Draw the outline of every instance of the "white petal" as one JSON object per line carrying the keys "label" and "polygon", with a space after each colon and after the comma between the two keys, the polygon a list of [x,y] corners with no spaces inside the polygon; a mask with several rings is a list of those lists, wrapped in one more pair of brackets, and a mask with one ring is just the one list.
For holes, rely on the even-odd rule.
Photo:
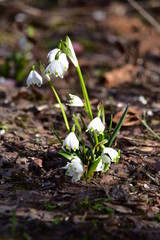
{"label": "white petal", "polygon": [[59,76],[59,77],[63,78],[64,74],[63,68],[62,67],[60,63],[60,62],[59,58],[58,60],[54,60],[51,64],[51,67],[50,68],[52,73],[57,77]]}
{"label": "white petal", "polygon": [[104,168],[104,164],[101,159],[97,166],[95,171],[98,172],[103,170]]}
{"label": "white petal", "polygon": [[63,71],[67,71],[69,66],[69,61],[68,63],[67,57],[65,53],[61,53],[59,56],[59,60],[61,64]]}
{"label": "white petal", "polygon": [[82,163],[77,163],[72,161],[72,167],[74,172],[78,173],[82,173],[83,172],[83,168],[81,164]]}
{"label": "white petal", "polygon": [[77,96],[75,95],[69,94],[69,95],[71,99],[69,102],[68,104],[67,102],[67,105],[75,107],[83,107],[84,105],[84,104],[81,99]]}
{"label": "white petal", "polygon": [[79,142],[75,134],[71,136],[73,137],[70,139],[70,146],[72,149],[74,151],[79,148]]}
{"label": "white petal", "polygon": [[72,160],[72,162],[74,162],[82,164],[82,162],[80,158],[76,156],[74,156]]}
{"label": "white petal", "polygon": [[72,177],[72,182],[76,182],[79,181],[82,175],[82,174],[77,173],[73,175],[75,176]]}
{"label": "white petal", "polygon": [[[66,172],[67,177],[68,176],[72,176],[70,177],[74,176],[75,173],[73,169],[72,171],[72,168],[69,167]],[[70,165],[68,166],[71,166],[71,162]]]}
{"label": "white petal", "polygon": [[57,52],[61,50],[57,48],[56,48],[52,50],[48,53],[47,57],[49,60],[49,62],[51,62],[55,60],[56,54],[59,53]]}
{"label": "white petal", "polygon": [[111,160],[112,161],[113,161],[118,157],[119,159],[118,153],[115,149],[108,147],[106,147],[103,151],[102,153],[104,154],[108,154],[110,156]]}
{"label": "white petal", "polygon": [[75,66],[76,68],[78,66],[78,62],[74,49],[71,41],[69,37],[66,37],[66,42],[68,45],[70,52],[69,57],[72,62]]}
{"label": "white petal", "polygon": [[108,157],[110,156],[104,155],[103,154],[102,158],[103,163],[105,163],[109,164],[109,167],[111,163],[111,159]]}
{"label": "white petal", "polygon": [[74,151],[78,149],[79,149],[79,142],[77,138],[75,138],[74,141],[72,139],[71,147],[73,150]]}
{"label": "white petal", "polygon": [[51,71],[51,64],[53,63],[51,63],[46,67],[45,72],[45,74],[49,74],[47,75],[53,74]]}

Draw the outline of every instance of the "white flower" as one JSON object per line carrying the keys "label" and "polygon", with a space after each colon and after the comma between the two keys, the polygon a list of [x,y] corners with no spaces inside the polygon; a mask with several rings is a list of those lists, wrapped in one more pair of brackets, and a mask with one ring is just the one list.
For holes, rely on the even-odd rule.
{"label": "white flower", "polygon": [[100,135],[98,134],[102,134],[105,128],[105,126],[104,125],[99,117],[94,118],[91,122],[90,122],[88,126],[87,131],[92,131],[90,132],[94,131],[96,134]]}
{"label": "white flower", "polygon": [[105,169],[105,165],[107,164],[109,168],[111,164],[111,162],[116,162],[116,159],[121,157],[119,156],[118,152],[114,149],[109,147],[107,147],[103,150],[102,155],[102,157],[96,168],[95,172],[96,170],[96,172],[101,171],[103,172]]}
{"label": "white flower", "polygon": [[27,86],[30,87],[28,86],[33,85],[34,87],[35,84],[40,87],[42,84],[43,83],[42,78],[35,70],[31,70],[31,71],[28,76],[27,79]]}
{"label": "white flower", "polygon": [[54,74],[57,78],[58,76],[62,78],[63,78],[64,74],[64,72],[68,70],[69,64],[69,62],[68,62],[66,54],[64,53],[59,52],[59,55],[56,59],[57,52],[58,54],[59,49],[55,49],[50,52],[49,52],[47,57],[49,58],[50,63],[47,67],[45,71],[46,74]]}
{"label": "white flower", "polygon": [[70,132],[63,142],[63,146],[64,146],[69,149],[73,149],[71,150],[76,151],[79,147],[79,142],[74,132]]}
{"label": "white flower", "polygon": [[116,159],[121,157],[119,156],[118,152],[114,149],[109,147],[105,147],[107,148],[104,148],[103,152],[101,153],[104,154],[102,158],[103,162],[107,163],[112,162],[116,162]]}
{"label": "white flower", "polygon": [[78,62],[74,49],[71,41],[69,37],[67,35],[66,40],[66,42],[68,46],[69,50],[68,56],[72,62],[75,66],[76,68],[78,66]]}
{"label": "white flower", "polygon": [[68,101],[70,102],[66,104],[66,105],[78,107],[83,107],[84,105],[84,104],[81,99],[77,96],[75,95],[69,94],[69,96],[71,100]]}
{"label": "white flower", "polygon": [[63,168],[67,169],[66,174],[67,176],[71,176],[72,178],[72,182],[77,182],[79,179],[80,181],[80,179],[84,172],[84,167],[82,162],[81,159],[76,156],[74,156],[70,163],[68,162],[66,166]]}

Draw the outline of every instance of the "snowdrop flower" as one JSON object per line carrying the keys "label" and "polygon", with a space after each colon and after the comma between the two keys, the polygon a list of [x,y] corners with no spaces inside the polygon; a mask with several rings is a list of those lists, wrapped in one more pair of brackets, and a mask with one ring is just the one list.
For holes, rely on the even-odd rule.
{"label": "snowdrop flower", "polygon": [[112,162],[116,162],[116,159],[121,157],[119,156],[118,152],[114,149],[109,147],[105,147],[107,148],[104,148],[103,152],[101,153],[104,154],[102,158],[103,162],[107,163]]}
{"label": "snowdrop flower", "polygon": [[81,159],[76,156],[74,156],[70,163],[66,163],[68,164],[63,168],[67,169],[66,174],[68,176],[72,177],[72,182],[77,182],[79,179],[80,181],[80,179],[84,172],[84,167],[82,162]]}
{"label": "snowdrop flower", "polygon": [[31,70],[31,71],[28,76],[27,79],[27,86],[30,87],[28,86],[33,85],[34,87],[35,83],[39,88],[42,84],[44,82],[42,81],[42,77],[34,70]]}
{"label": "snowdrop flower", "polygon": [[68,56],[76,68],[78,66],[78,62],[74,49],[71,41],[69,37],[67,35],[66,40],[66,42],[68,46],[69,52],[68,51]]}
{"label": "snowdrop flower", "polygon": [[68,70],[69,64],[69,62],[68,62],[66,54],[64,53],[59,52],[59,56],[56,57],[56,56],[58,53],[59,49],[55,49],[50,52],[49,53],[47,57],[49,58],[50,63],[47,67],[45,71],[46,74],[54,74],[57,78],[58,76],[62,78],[63,78],[64,74],[64,72]]}
{"label": "snowdrop flower", "polygon": [[72,149],[73,151],[77,151],[75,150],[79,149],[79,142],[74,132],[70,132],[63,142],[63,148],[64,146],[68,149]]}
{"label": "snowdrop flower", "polygon": [[105,169],[105,165],[107,164],[109,168],[111,164],[111,162],[116,162],[117,157],[119,159],[120,157],[118,153],[115,149],[108,147],[106,147],[103,151],[102,153],[102,157],[100,161],[97,166],[95,171],[97,172],[102,171],[102,173]]}
{"label": "snowdrop flower", "polygon": [[93,132],[94,131],[97,135],[102,134],[105,128],[105,127],[100,118],[98,117],[95,118],[90,122],[88,126],[87,131],[89,131]]}
{"label": "snowdrop flower", "polygon": [[70,102],[65,105],[67,105],[75,107],[83,107],[84,105],[84,104],[81,99],[77,96],[75,95],[69,94],[69,96],[71,100],[68,101]]}

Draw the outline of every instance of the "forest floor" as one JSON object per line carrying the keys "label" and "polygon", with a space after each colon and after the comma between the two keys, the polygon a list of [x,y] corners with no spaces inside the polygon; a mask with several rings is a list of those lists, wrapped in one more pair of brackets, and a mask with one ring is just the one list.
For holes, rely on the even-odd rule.
{"label": "forest floor", "polygon": [[[96,4],[91,1],[58,1],[54,5],[49,1],[0,1],[1,20],[0,25],[1,30],[0,43],[0,182],[0,240],[7,239],[41,240],[54,239],[109,239],[158,240],[160,235],[160,141],[142,123],[145,118],[150,127],[160,136],[160,36],[157,24],[152,25],[127,1],[105,1],[101,0]],[[58,155],[59,146],[51,128],[52,122],[62,138],[66,136],[66,132],[60,110],[57,105],[55,97],[46,83],[40,88],[36,87],[26,88],[26,77],[32,65],[40,60],[47,64],[46,57],[48,52],[57,46],[60,39],[64,39],[65,35],[69,35],[73,42],[86,83],[93,111],[96,116],[97,106],[100,101],[104,103],[107,121],[109,124],[110,114],[114,115],[114,126],[125,107],[130,103],[130,108],[124,123],[113,145],[116,150],[121,149],[121,156],[119,164],[113,164],[107,173],[97,175],[89,182],[83,179],[76,183],[72,183],[70,178],[65,175],[64,167],[67,161]],[[82,97],[78,77],[72,63],[63,80],[55,77],[53,83],[63,102],[67,101],[69,92]],[[139,1],[139,3],[155,20],[160,21],[160,3],[156,1]],[[26,37],[31,60],[26,60],[23,54],[19,56],[20,51],[17,43]],[[72,122],[73,109],[66,107],[66,112],[70,122]]]}

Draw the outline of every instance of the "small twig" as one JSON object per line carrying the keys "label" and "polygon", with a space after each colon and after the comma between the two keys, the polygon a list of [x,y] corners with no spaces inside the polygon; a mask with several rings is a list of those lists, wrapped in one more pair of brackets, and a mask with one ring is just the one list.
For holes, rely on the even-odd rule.
{"label": "small twig", "polygon": [[159,180],[157,180],[150,175],[149,173],[145,173],[147,177],[151,179],[155,184],[159,186],[160,185],[158,181]]}
{"label": "small twig", "polygon": [[141,6],[134,0],[127,0],[131,5],[133,7],[149,22],[152,26],[156,28],[157,32],[160,33],[160,25],[147,11],[142,8],[142,6]]}

